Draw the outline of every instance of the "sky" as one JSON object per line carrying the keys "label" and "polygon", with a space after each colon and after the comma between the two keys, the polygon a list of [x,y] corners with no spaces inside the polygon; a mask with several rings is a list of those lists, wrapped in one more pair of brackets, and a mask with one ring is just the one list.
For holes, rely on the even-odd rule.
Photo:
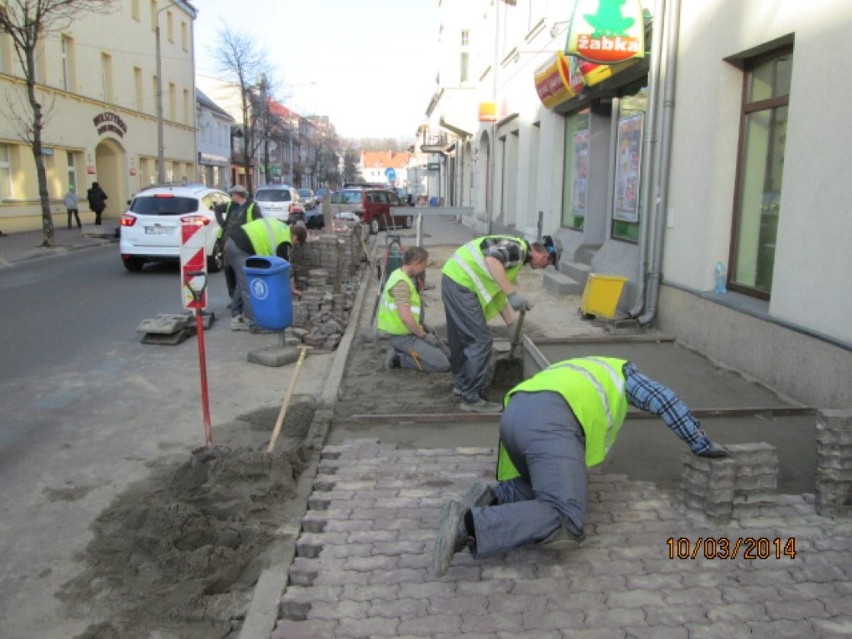
{"label": "sky", "polygon": [[328,115],[340,136],[350,138],[414,138],[419,125],[426,120],[425,112],[434,93],[437,72],[438,0],[191,0],[199,13],[195,23],[196,73],[216,77],[211,52],[216,49],[217,35],[227,26],[235,33],[251,37],[266,53],[281,87],[274,96],[286,106],[303,115]]}

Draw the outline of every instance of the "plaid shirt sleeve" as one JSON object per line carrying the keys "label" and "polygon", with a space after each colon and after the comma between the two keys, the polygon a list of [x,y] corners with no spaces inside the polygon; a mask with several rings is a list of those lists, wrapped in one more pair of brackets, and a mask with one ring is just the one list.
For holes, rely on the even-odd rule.
{"label": "plaid shirt sleeve", "polygon": [[644,376],[631,362],[624,365],[625,381],[625,390],[628,401],[631,405],[661,417],[668,427],[697,454],[706,451],[711,445],[700,424],[683,401],[669,388]]}
{"label": "plaid shirt sleeve", "polygon": [[525,256],[523,248],[520,243],[507,238],[490,238],[483,241],[480,247],[484,257],[493,257],[502,263],[505,269],[513,268],[522,262]]}

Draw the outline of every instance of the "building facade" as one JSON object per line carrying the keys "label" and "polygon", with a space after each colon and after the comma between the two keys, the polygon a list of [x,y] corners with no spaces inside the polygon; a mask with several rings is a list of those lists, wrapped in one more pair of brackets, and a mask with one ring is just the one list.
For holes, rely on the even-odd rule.
{"label": "building facade", "polygon": [[[534,240],[543,234],[554,235],[561,250],[559,270],[583,284],[590,271],[629,278],[619,304],[620,316],[673,333],[682,343],[751,375],[794,399],[822,408],[852,407],[852,325],[846,319],[852,308],[850,236],[845,223],[845,140],[852,125],[843,113],[852,89],[838,80],[836,64],[852,46],[843,33],[852,21],[852,5],[841,0],[821,0],[805,6],[794,0],[714,0],[704,3],[664,0],[642,1],[636,18],[628,17],[629,2],[618,2],[618,22],[643,27],[643,55],[622,63],[592,65],[564,52],[572,24],[599,17],[600,2],[560,3],[539,0],[495,1],[441,0],[441,80],[429,108],[429,131],[440,141],[429,160],[441,162],[444,200],[473,209],[470,224],[484,232],[510,231]],[[725,292],[716,292],[717,272]]]}
{"label": "building facade", "polygon": [[198,167],[199,181],[207,186],[228,190],[231,185],[230,181],[231,131],[234,124],[234,119],[200,90],[196,89],[198,133],[197,137],[198,151]]}
{"label": "building facade", "polygon": [[[64,30],[46,35],[39,52],[36,73],[38,98],[46,107],[47,115],[42,137],[52,211],[64,215],[62,197],[71,183],[81,195],[97,180],[109,196],[104,219],[120,217],[129,195],[158,180],[158,92],[162,100],[164,174],[169,181],[196,181],[196,110],[193,59],[193,21],[197,13],[188,1],[120,0],[108,14],[81,14]],[[36,229],[42,225],[35,166],[29,144],[20,133],[28,126],[23,76],[8,33],[0,36],[0,92],[9,97],[0,106],[4,112],[0,122],[0,223],[5,231]],[[160,32],[162,83],[157,82],[157,24]],[[86,204],[81,205],[85,219]]]}

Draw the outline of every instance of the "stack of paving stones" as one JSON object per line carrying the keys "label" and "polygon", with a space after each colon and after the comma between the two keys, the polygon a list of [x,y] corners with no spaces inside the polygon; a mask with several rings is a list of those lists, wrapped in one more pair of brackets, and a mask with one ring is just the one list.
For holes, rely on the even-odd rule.
{"label": "stack of paving stones", "polygon": [[816,486],[816,508],[818,513],[822,515],[847,519],[852,518],[852,411],[827,410],[821,411],[816,427],[817,453]]}
{"label": "stack of paving stones", "polygon": [[778,462],[777,449],[766,443],[728,445],[733,457],[725,459],[708,459],[685,452],[683,458],[684,468],[681,486],[681,499],[688,510],[700,512],[712,523],[725,525],[733,519],[769,517],[776,515]]}
{"label": "stack of paving stones", "polygon": [[[428,568],[442,502],[460,495],[475,480],[493,477],[495,455],[492,449],[403,449],[373,440],[352,440],[324,449],[290,571],[289,583],[281,599],[273,639],[377,637],[496,639],[551,638],[592,639],[720,639],[745,637],[802,638],[852,637],[852,523],[839,523],[815,514],[812,496],[779,496],[778,516],[722,527],[684,513],[675,495],[650,484],[593,469],[589,473],[589,508],[585,540],[577,549],[559,552],[526,547],[495,557],[475,561],[467,552],[455,555],[447,575],[437,580]],[[750,539],[733,558],[722,559],[719,550],[723,540]]]}
{"label": "stack of paving stones", "polygon": [[361,262],[362,251],[360,243],[353,230],[355,223],[340,225],[336,222],[334,232],[309,237],[302,250],[305,269],[309,270],[318,268],[325,269],[331,273],[336,273],[338,266],[338,251],[340,251],[340,264],[341,274],[344,279],[349,278],[357,272]]}

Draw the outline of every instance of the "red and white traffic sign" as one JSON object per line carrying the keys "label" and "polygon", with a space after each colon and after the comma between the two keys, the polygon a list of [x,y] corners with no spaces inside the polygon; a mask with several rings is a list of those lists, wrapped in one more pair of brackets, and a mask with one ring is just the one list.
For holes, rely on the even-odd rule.
{"label": "red and white traffic sign", "polygon": [[192,277],[187,274],[202,272],[206,275],[206,244],[207,224],[183,223],[181,227],[181,295],[184,309],[207,308],[207,294],[205,288],[197,304],[194,299],[191,286],[197,290],[202,288],[201,276]]}

